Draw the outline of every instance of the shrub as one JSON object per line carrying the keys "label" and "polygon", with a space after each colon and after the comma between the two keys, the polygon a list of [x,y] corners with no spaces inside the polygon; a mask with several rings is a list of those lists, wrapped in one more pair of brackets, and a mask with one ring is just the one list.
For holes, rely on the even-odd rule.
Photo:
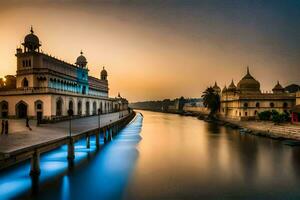
{"label": "shrub", "polygon": [[272,112],[270,111],[265,111],[258,113],[258,116],[260,120],[267,121],[271,119]]}

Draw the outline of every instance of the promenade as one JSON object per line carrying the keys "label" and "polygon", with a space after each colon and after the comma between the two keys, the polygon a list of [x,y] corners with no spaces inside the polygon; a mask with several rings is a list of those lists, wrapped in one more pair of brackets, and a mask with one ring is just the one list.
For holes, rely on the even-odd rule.
{"label": "promenade", "polygon": [[[69,135],[69,121],[65,121],[52,124],[43,124],[39,126],[36,126],[36,120],[30,120],[30,126],[32,130],[29,130],[25,125],[25,120],[9,120],[9,135],[0,135],[0,155],[7,154],[32,146],[55,140],[64,138]],[[91,116],[72,120],[72,135],[76,135],[91,130],[98,128],[98,116]],[[111,123],[118,121],[120,118],[120,113],[119,112],[115,113],[111,113],[100,116],[100,127],[103,127]],[[123,110],[121,116],[125,117],[128,112]]]}

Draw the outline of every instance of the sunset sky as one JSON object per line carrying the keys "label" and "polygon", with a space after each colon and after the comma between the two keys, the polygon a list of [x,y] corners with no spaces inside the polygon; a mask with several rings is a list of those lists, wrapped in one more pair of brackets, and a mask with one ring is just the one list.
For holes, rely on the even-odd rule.
{"label": "sunset sky", "polygon": [[32,25],[36,34],[42,42],[42,50],[47,53],[73,64],[82,49],[88,60],[90,75],[98,77],[103,66],[105,65],[109,74],[110,96],[116,96],[118,92],[131,101],[148,100],[153,100],[183,96],[188,97],[199,97],[205,88],[216,80],[221,88],[229,84],[233,77],[236,84],[245,73],[247,64],[253,76],[261,82],[262,90],[271,90],[278,80],[285,86],[292,83],[300,84],[300,1],[296,0],[256,0],[205,0],[121,0],[117,1],[75,0],[13,0],[8,2],[0,0],[0,77],[10,74],[15,74],[16,66],[15,49],[23,40]]}

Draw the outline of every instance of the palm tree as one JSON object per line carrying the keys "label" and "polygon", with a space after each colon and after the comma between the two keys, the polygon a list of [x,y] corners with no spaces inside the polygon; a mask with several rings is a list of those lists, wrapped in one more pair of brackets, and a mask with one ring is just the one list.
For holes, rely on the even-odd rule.
{"label": "palm tree", "polygon": [[211,87],[209,87],[203,92],[202,99],[203,97],[203,102],[204,106],[208,108],[210,111],[209,115],[210,117],[214,117],[217,112],[219,111],[220,107],[220,97],[218,93]]}

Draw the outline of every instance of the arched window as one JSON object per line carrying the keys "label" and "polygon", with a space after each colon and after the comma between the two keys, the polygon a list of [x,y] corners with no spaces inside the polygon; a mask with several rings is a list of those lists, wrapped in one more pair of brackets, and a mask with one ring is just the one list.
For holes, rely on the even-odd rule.
{"label": "arched window", "polygon": [[20,101],[20,102],[16,104],[16,116],[19,118],[26,118],[27,116],[28,104],[26,102],[22,101]]}
{"label": "arched window", "polygon": [[259,108],[260,107],[260,103],[258,101],[256,104],[256,108]]}
{"label": "arched window", "polygon": [[288,103],[286,102],[283,103],[283,108],[287,108],[288,107]]}
{"label": "arched window", "polygon": [[62,112],[63,106],[63,102],[61,98],[58,98],[56,102],[56,116],[62,116],[63,113]]}
{"label": "arched window", "polygon": [[274,103],[272,101],[270,104],[271,109],[272,108],[274,108]]}
{"label": "arched window", "polygon": [[254,115],[257,115],[257,110],[255,110]]}
{"label": "arched window", "polygon": [[31,60],[28,61],[28,66],[31,67]]}
{"label": "arched window", "polygon": [[8,102],[4,101],[3,101],[0,103],[1,107],[0,105],[1,113],[0,111],[1,117],[7,118],[5,117],[8,117]]}
{"label": "arched window", "polygon": [[40,103],[38,103],[36,107],[36,108],[40,110],[41,108],[42,110],[42,104]]}
{"label": "arched window", "polygon": [[248,108],[248,103],[246,103],[248,102],[244,103],[244,108]]}
{"label": "arched window", "polygon": [[24,78],[22,82],[22,86],[24,87],[28,87],[29,83],[27,79],[28,78]]}

